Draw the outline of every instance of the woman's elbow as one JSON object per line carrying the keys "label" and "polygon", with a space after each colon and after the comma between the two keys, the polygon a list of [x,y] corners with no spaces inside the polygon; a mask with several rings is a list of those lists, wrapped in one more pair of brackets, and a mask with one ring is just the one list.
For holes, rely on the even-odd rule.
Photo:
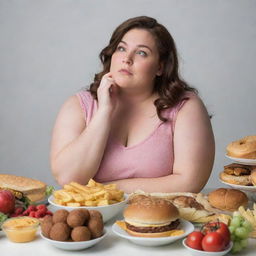
{"label": "woman's elbow", "polygon": [[51,168],[52,174],[56,181],[60,186],[64,186],[64,185],[69,183],[70,181],[68,176],[67,178],[67,176],[62,168],[60,168],[56,162],[57,161],[51,161]]}

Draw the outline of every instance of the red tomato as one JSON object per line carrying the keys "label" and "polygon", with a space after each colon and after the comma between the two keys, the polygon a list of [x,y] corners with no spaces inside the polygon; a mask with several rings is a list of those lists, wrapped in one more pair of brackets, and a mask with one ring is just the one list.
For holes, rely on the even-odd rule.
{"label": "red tomato", "polygon": [[207,234],[206,234],[203,239],[202,242],[202,246],[203,250],[211,252],[215,252],[222,251],[225,247],[225,242],[222,235],[219,233],[215,232],[211,232]]}
{"label": "red tomato", "polygon": [[199,250],[203,250],[202,245],[202,239],[204,238],[204,234],[202,232],[198,231],[193,231],[195,232],[190,233],[187,238],[186,241],[186,245],[187,245],[192,248],[195,249]]}
{"label": "red tomato", "polygon": [[210,233],[211,232],[216,232],[220,234],[223,238],[225,242],[225,246],[227,246],[230,242],[231,238],[230,236],[230,232],[227,225],[225,223],[221,222],[214,222],[210,223],[207,223],[203,228],[203,233],[206,234]]}

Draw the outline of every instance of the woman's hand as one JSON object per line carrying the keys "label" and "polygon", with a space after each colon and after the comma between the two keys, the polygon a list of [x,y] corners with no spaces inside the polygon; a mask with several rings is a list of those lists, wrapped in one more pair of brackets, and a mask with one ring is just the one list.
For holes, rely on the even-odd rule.
{"label": "woman's hand", "polygon": [[98,101],[98,109],[101,110],[107,111],[111,115],[114,111],[117,104],[117,85],[112,77],[111,73],[109,72],[103,76],[100,84],[97,91]]}

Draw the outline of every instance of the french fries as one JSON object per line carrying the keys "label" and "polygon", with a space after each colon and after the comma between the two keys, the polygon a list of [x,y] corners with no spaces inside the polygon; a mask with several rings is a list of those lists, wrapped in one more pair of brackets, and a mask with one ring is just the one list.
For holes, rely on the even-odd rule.
{"label": "french fries", "polygon": [[242,206],[239,207],[238,210],[241,215],[248,221],[250,222],[253,228],[253,230],[250,234],[250,237],[256,237],[256,203],[254,203],[253,206],[253,210],[247,209],[246,209]]}
{"label": "french fries", "polygon": [[95,182],[93,179],[90,179],[87,185],[82,185],[76,182],[71,182],[68,184],[64,185],[63,189],[53,191],[54,199],[54,203],[65,206],[70,206],[74,207],[81,206],[101,206],[108,205],[120,202],[124,200],[124,192],[118,189],[116,184],[109,184],[105,185],[100,183]]}

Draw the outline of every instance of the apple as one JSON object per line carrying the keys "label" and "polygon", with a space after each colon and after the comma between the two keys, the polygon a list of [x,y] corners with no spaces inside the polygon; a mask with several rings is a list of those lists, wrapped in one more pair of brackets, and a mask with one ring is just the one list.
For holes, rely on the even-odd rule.
{"label": "apple", "polygon": [[6,190],[0,190],[0,212],[4,213],[5,214],[12,213],[14,211],[15,207],[15,197],[10,191]]}

